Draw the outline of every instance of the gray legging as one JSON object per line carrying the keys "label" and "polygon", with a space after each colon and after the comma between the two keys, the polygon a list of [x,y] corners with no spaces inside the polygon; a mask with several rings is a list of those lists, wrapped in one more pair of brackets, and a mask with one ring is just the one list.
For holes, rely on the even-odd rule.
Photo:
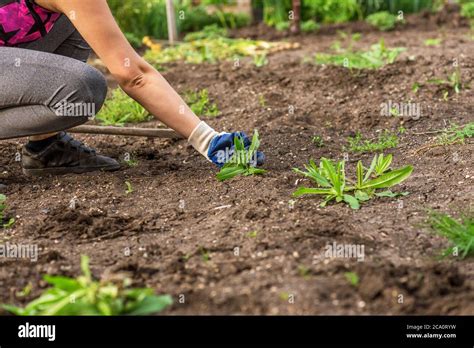
{"label": "gray legging", "polygon": [[85,63],[90,53],[90,48],[66,17],[62,16],[51,32],[43,38],[35,42],[17,47],[0,47],[0,139],[7,139],[49,133],[64,130],[85,123],[91,115],[90,111],[98,112],[102,106],[106,96],[107,88],[106,82],[102,74],[97,70]]}

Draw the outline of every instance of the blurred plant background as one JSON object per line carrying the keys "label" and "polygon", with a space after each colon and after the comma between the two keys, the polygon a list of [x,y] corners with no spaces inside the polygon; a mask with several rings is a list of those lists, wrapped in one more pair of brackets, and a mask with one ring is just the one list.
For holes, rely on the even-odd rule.
{"label": "blurred plant background", "polygon": [[[253,22],[263,22],[280,30],[285,30],[289,28],[289,13],[292,9],[292,0],[174,0],[178,33],[183,35],[190,32],[199,31],[210,25],[215,25],[222,28],[229,29],[239,28],[251,24],[253,15]],[[373,14],[383,12],[397,15],[401,10],[405,14],[426,10],[435,10],[441,8],[447,2],[457,2],[463,6],[466,17],[470,17],[474,11],[474,0],[325,0],[301,0],[301,27],[304,32],[317,30],[320,23],[338,23],[356,20],[361,20]],[[107,0],[120,26],[131,43],[136,47],[142,46],[143,37],[151,37],[155,39],[167,39],[166,7],[165,0]],[[242,3],[247,3],[249,7],[242,10]]]}

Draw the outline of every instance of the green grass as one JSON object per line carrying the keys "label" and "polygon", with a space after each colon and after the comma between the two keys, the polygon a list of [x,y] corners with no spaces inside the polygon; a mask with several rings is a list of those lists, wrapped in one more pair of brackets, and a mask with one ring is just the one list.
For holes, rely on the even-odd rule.
{"label": "green grass", "polygon": [[451,245],[451,246],[442,252],[442,256],[449,256],[447,255],[459,256],[463,259],[468,256],[474,256],[474,216],[472,212],[468,215],[461,216],[458,220],[447,214],[432,211],[430,212],[427,224],[430,230],[434,233],[448,239]]}
{"label": "green grass", "polygon": [[451,145],[455,144],[464,143],[466,139],[474,137],[474,122],[471,122],[464,125],[465,126],[461,126],[454,124],[448,128],[442,131],[442,132],[436,139],[436,144],[444,146]]}
{"label": "green grass", "polygon": [[396,25],[397,21],[397,16],[394,15],[386,11],[380,11],[382,12],[377,12],[370,15],[366,18],[366,22],[382,31],[388,31],[394,29]]}
{"label": "green grass", "polygon": [[4,194],[0,194],[0,224],[2,224],[3,228],[10,228],[15,222],[15,220],[12,216],[5,224],[4,221],[5,217],[4,212],[7,207],[6,202],[7,198]]}
{"label": "green grass", "polygon": [[153,117],[139,104],[122,91],[121,89],[117,88],[112,93],[111,97],[106,100],[103,107],[96,117],[97,120],[103,125],[122,126],[127,123],[136,123],[148,121]]}
{"label": "green grass", "polygon": [[365,138],[364,139],[360,132],[357,132],[355,136],[347,138],[348,145],[343,148],[346,150],[356,153],[375,152],[397,147],[399,140],[397,135],[387,130],[379,134],[378,138],[374,140]]}
{"label": "green grass", "polygon": [[[343,202],[347,204],[353,209],[359,209],[361,203],[365,202],[375,197],[395,197],[408,194],[407,192],[399,193],[394,193],[387,189],[400,183],[409,177],[413,170],[413,166],[406,166],[395,170],[391,170],[392,155],[385,156],[382,154],[375,155],[369,167],[364,167],[361,161],[358,161],[356,169],[356,179],[352,180],[346,177],[345,168],[345,161],[339,161],[335,163],[325,158],[321,158],[319,166],[312,160],[305,166],[306,172],[294,167],[293,171],[312,180],[316,185],[316,187],[300,187],[292,194],[297,197],[304,195],[323,195],[324,201],[319,205],[324,208],[330,201]],[[382,191],[377,191],[381,189],[385,189]]]}
{"label": "green grass", "polygon": [[207,89],[203,89],[199,91],[189,91],[185,93],[184,98],[185,101],[194,113],[198,116],[214,117],[218,116],[220,112],[216,104],[211,102],[209,98],[209,94]]}
{"label": "green grass", "polygon": [[145,315],[158,313],[173,303],[170,295],[156,296],[151,288],[130,288],[131,279],[125,279],[119,284],[108,282],[101,282],[93,280],[89,267],[89,257],[82,255],[81,260],[81,267],[83,274],[75,278],[59,276],[44,275],[43,279],[51,286],[42,293],[39,297],[28,304],[24,308],[3,304],[2,308],[16,315],[24,316],[55,315],[64,315],[68,316],[89,315],[98,316],[107,315]]}
{"label": "green grass", "polygon": [[396,48],[390,49],[385,46],[384,40],[380,40],[379,44],[372,45],[370,50],[366,51],[358,51],[354,52],[348,51],[341,54],[335,54],[319,53],[315,55],[315,64],[339,65],[351,69],[377,69],[383,67],[384,65],[391,64],[395,61],[399,54],[405,50],[405,48]]}
{"label": "green grass", "polygon": [[266,171],[255,167],[256,153],[259,147],[260,143],[258,131],[255,130],[250,147],[247,151],[244,146],[243,140],[239,137],[234,137],[234,144],[235,148],[234,153],[227,163],[225,164],[217,175],[217,179],[220,181],[225,181],[239,175],[247,176],[264,174]]}

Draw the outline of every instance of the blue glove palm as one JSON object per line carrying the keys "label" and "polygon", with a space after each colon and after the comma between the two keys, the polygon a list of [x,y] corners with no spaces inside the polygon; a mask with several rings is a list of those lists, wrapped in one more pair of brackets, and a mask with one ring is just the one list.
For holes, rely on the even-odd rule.
{"label": "blue glove palm", "polygon": [[[251,144],[251,142],[247,136],[244,132],[236,132],[232,133],[225,133],[216,135],[211,141],[208,152],[208,156],[210,160],[220,168],[232,158],[235,149],[234,140],[236,136],[240,137],[243,141],[246,150],[248,150]],[[252,166],[259,166],[264,163],[265,157],[263,153],[257,150],[256,156],[249,161]]]}

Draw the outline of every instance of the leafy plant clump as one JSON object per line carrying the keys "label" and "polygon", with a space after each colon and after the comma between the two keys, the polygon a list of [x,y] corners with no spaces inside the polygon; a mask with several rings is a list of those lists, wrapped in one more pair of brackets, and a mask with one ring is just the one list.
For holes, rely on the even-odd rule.
{"label": "leafy plant clump", "polygon": [[221,37],[225,37],[229,34],[228,33],[227,29],[223,28],[221,28],[216,24],[215,24],[204,27],[204,29],[200,31],[194,32],[188,34],[184,37],[184,41],[189,42],[204,39],[213,39]]}
{"label": "leafy plant clump", "polygon": [[209,94],[207,89],[203,89],[199,91],[190,91],[185,93],[184,98],[186,102],[194,113],[199,116],[215,117],[219,115],[219,110],[216,104],[211,102],[209,98]]}
{"label": "leafy plant clump", "polygon": [[275,51],[290,49],[297,47],[297,44],[286,42],[269,42],[257,40],[240,39],[236,39],[220,36],[198,39],[191,42],[186,42],[160,50],[148,50],[143,57],[153,65],[157,66],[176,61],[182,61],[193,64],[214,63],[221,61],[243,58],[244,57],[254,57],[258,55],[267,55]]}
{"label": "leafy plant clump", "polygon": [[474,20],[474,2],[467,2],[463,4],[462,3],[461,11],[461,15],[464,17]]}
{"label": "leafy plant clump", "polygon": [[2,224],[3,228],[8,228],[12,226],[14,224],[15,220],[13,217],[8,220],[8,221],[4,223],[5,215],[4,217],[4,212],[7,206],[6,205],[6,197],[4,194],[0,194],[0,224]]}
{"label": "leafy plant clump", "polygon": [[139,104],[131,98],[124,92],[121,89],[117,88],[112,93],[111,97],[106,100],[103,107],[96,117],[96,118],[101,124],[106,125],[122,126],[127,123],[138,123],[147,121],[151,119],[151,115]]}
{"label": "leafy plant clump", "polygon": [[369,200],[375,196],[382,197],[394,197],[408,194],[407,192],[399,193],[394,193],[390,190],[376,191],[382,189],[387,189],[400,183],[409,177],[413,170],[413,166],[407,166],[394,170],[390,170],[390,166],[392,161],[392,155],[385,156],[382,154],[375,155],[369,168],[365,168],[360,160],[358,161],[356,169],[356,180],[352,181],[346,178],[345,169],[345,161],[340,161],[335,163],[325,158],[321,158],[319,166],[312,160],[305,166],[306,172],[296,168],[292,169],[297,173],[311,179],[318,186],[312,188],[300,187],[292,194],[298,197],[304,195],[311,194],[315,194],[324,196],[324,200],[319,206],[324,207],[329,202],[333,200],[337,202],[345,202],[353,209],[360,209],[360,203]]}
{"label": "leafy plant clump", "polygon": [[32,301],[24,308],[3,304],[2,308],[16,315],[24,316],[51,315],[67,315],[71,316],[84,315],[146,315],[159,312],[173,303],[169,295],[155,296],[152,288],[129,288],[130,280],[125,279],[122,284],[104,283],[93,280],[89,267],[89,257],[82,255],[81,260],[81,267],[83,274],[76,278],[45,275],[44,280],[52,286],[44,291],[40,297]]}
{"label": "leafy plant clump", "polygon": [[391,49],[386,47],[383,38],[378,44],[372,45],[370,50],[366,51],[347,52],[340,54],[333,54],[319,53],[315,55],[315,64],[326,64],[343,66],[350,69],[377,69],[385,65],[393,63],[401,52],[402,52],[406,49],[400,47]]}
{"label": "leafy plant clump", "polygon": [[347,138],[348,146],[344,148],[351,152],[358,153],[382,151],[387,149],[397,147],[399,139],[397,135],[386,130],[380,134],[376,140],[372,140],[363,138],[360,132],[357,132],[355,136]]}
{"label": "leafy plant clump", "polygon": [[316,21],[312,20],[308,20],[301,23],[301,31],[304,32],[313,32],[319,30],[320,26]]}
{"label": "leafy plant clump", "polygon": [[243,138],[238,137],[234,137],[234,152],[229,161],[225,164],[217,175],[217,179],[220,181],[224,181],[232,178],[238,175],[248,176],[253,175],[259,175],[265,173],[266,171],[262,169],[256,168],[256,161],[257,151],[260,145],[259,135],[257,130],[255,130],[251,144],[248,150],[245,149]]}
{"label": "leafy plant clump", "polygon": [[463,259],[468,256],[474,255],[474,216],[463,215],[458,219],[456,219],[447,214],[436,212],[434,211],[430,213],[427,224],[431,231],[438,235],[442,236],[448,239],[452,246],[443,251],[442,256],[446,257],[447,255],[459,256]]}
{"label": "leafy plant clump", "polygon": [[377,12],[370,15],[366,18],[366,22],[373,26],[378,28],[380,30],[385,31],[392,30],[396,25],[397,21],[397,17],[387,11],[380,11],[382,12]]}

